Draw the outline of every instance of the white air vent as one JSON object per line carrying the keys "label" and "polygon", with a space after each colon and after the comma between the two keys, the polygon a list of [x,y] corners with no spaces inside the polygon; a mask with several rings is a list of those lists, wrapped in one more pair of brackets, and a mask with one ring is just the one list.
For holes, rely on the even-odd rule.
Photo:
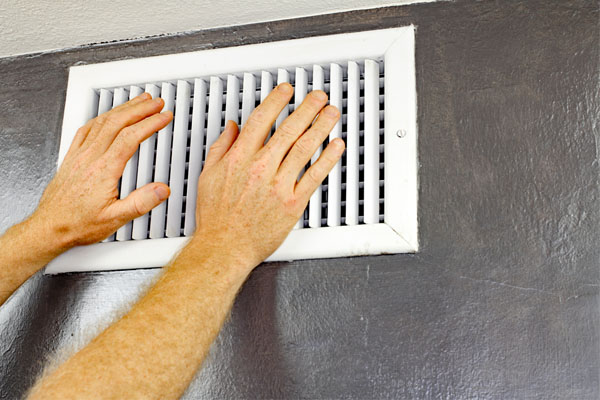
{"label": "white air vent", "polygon": [[90,119],[146,91],[165,100],[165,108],[174,112],[174,121],[142,144],[125,169],[120,185],[121,198],[152,180],[168,183],[172,191],[168,201],[122,228],[102,243],[72,249],[49,264],[45,273],[92,270],[121,269],[164,266],[185,243],[195,228],[194,214],[198,179],[208,147],[216,140],[228,119],[243,125],[251,112],[279,82],[290,82],[295,88],[295,95],[288,108],[281,113],[273,129],[298,106],[309,91],[322,88],[329,95],[330,103],[342,110],[342,117],[328,138],[342,137],[348,146],[345,155],[310,201],[303,217],[279,249],[270,257],[270,261],[410,252],[418,251],[417,222],[417,145],[414,49],[414,27],[399,28],[311,38],[73,67],[70,70],[59,158],[60,165],[78,127]]}

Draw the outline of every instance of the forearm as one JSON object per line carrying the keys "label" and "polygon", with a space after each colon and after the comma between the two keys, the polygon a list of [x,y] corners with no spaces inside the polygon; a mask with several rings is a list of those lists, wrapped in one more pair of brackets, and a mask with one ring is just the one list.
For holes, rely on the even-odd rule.
{"label": "forearm", "polygon": [[8,229],[0,239],[0,305],[22,284],[32,275],[65,250],[65,245],[60,242],[59,234],[54,232],[39,219],[32,216],[24,221]]}
{"label": "forearm", "polygon": [[114,398],[177,398],[182,394],[207,354],[211,344],[217,335],[230,309],[236,295],[253,266],[241,261],[235,261],[215,249],[191,242],[166,270],[154,287],[119,321],[113,325],[39,384],[31,398]]}

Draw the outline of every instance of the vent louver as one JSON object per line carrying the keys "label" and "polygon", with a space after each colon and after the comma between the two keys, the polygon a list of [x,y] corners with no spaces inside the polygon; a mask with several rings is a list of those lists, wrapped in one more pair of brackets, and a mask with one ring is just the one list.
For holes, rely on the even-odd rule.
{"label": "vent louver", "polygon": [[[120,197],[124,198],[136,188],[152,181],[166,182],[172,190],[169,199],[145,215],[125,225],[103,243],[73,249],[55,260],[46,269],[47,273],[81,270],[115,269],[162,266],[179,250],[194,231],[197,183],[208,148],[218,137],[228,119],[243,125],[252,111],[278,83],[290,82],[296,91],[289,105],[278,117],[273,130],[297,107],[311,90],[322,89],[329,95],[329,102],[339,108],[343,114],[326,142],[338,136],[345,140],[347,149],[343,157],[312,197],[302,217],[286,241],[270,259],[283,260],[417,251],[416,106],[414,67],[414,28],[406,27],[393,29],[313,38],[77,67],[71,67],[59,163],[71,142],[76,126],[146,91],[165,100],[165,109],[174,111],[174,119],[169,125],[145,141],[127,164],[120,183]],[[246,53],[257,59],[264,55],[264,62],[242,62]],[[146,77],[132,73],[136,68],[143,69]]]}

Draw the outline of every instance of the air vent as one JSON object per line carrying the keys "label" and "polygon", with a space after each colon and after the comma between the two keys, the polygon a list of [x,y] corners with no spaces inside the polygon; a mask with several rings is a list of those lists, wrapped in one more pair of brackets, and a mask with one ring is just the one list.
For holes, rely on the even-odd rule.
{"label": "air vent", "polygon": [[342,137],[346,141],[347,149],[342,159],[311,198],[303,216],[280,248],[270,257],[270,261],[409,252],[417,252],[417,156],[416,103],[414,57],[414,28],[410,27],[311,38],[73,67],[70,71],[59,159],[61,163],[77,128],[88,120],[146,91],[165,100],[165,108],[174,112],[173,122],[144,142],[126,166],[120,185],[120,197],[125,197],[135,189],[155,180],[169,184],[172,193],[168,200],[147,214],[126,225],[102,243],[72,249],[49,264],[45,273],[91,270],[123,269],[163,266],[185,244],[195,228],[194,213],[198,179],[209,146],[217,139],[228,119],[243,125],[251,112],[279,82],[290,82],[295,88],[294,98],[278,118],[273,129],[300,104],[310,90],[321,89],[329,95],[330,103],[341,109],[342,117],[328,138]]}

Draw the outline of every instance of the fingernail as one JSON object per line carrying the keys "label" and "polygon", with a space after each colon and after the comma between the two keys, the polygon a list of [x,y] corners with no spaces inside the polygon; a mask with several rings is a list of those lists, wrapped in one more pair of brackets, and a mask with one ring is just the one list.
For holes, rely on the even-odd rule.
{"label": "fingernail", "polygon": [[158,104],[162,104],[163,102],[162,98],[158,97],[154,99],[154,102]]}
{"label": "fingernail", "polygon": [[339,113],[338,109],[334,106],[327,106],[324,111],[325,115],[332,117],[337,117]]}
{"label": "fingernail", "polygon": [[145,92],[138,96],[140,98],[147,99],[151,99],[151,95],[149,93]]}
{"label": "fingernail", "polygon": [[327,100],[327,96],[326,93],[320,90],[317,90],[312,92],[313,96],[319,100]]}
{"label": "fingernail", "polygon": [[287,94],[291,93],[293,89],[291,85],[288,83],[283,83],[278,86],[278,91],[279,89],[282,93]]}
{"label": "fingernail", "polygon": [[161,201],[165,199],[169,196],[169,190],[163,186],[156,186],[154,189],[155,192],[157,196]]}
{"label": "fingernail", "polygon": [[335,147],[338,151],[342,151],[345,147],[345,142],[342,140],[344,139],[336,138],[333,142]]}

